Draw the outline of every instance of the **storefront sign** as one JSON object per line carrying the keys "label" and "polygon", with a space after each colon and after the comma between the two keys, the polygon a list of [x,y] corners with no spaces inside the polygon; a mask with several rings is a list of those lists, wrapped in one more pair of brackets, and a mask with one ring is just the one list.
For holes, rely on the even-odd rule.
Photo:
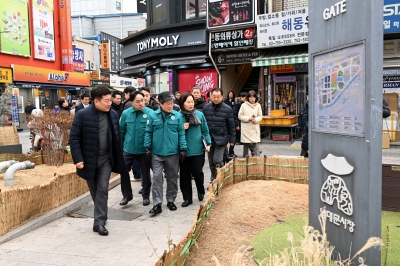
{"label": "storefront sign", "polygon": [[336,3],[328,8],[325,8],[323,12],[323,17],[325,21],[326,21],[341,14],[346,12],[346,0],[342,0],[342,1]]}
{"label": "storefront sign", "polygon": [[179,90],[181,93],[185,92],[189,92],[194,87],[200,87],[203,96],[206,96],[207,92],[218,86],[218,75],[215,69],[204,69],[200,70],[187,70],[178,72],[178,78]]}
{"label": "storefront sign", "polygon": [[101,64],[100,68],[103,70],[110,70],[111,65],[110,56],[110,46],[108,42],[108,41],[106,42],[102,42],[100,45],[100,56]]}
{"label": "storefront sign", "polygon": [[206,30],[196,30],[192,31],[189,31],[172,34],[160,35],[149,38],[144,39],[140,41],[122,47],[122,58],[125,58],[145,52],[160,49],[176,48],[181,47],[193,46],[202,45],[206,45]]}
{"label": "storefront sign", "polygon": [[398,67],[397,69],[393,68],[394,69],[384,69],[383,72],[383,83],[382,87],[383,89],[383,93],[400,93],[400,70]]}
{"label": "storefront sign", "polygon": [[123,59],[121,56],[122,45],[120,44],[119,43],[120,39],[116,37],[100,31],[100,35],[101,41],[108,41],[108,42],[110,46],[110,71],[112,71],[116,72],[123,68],[128,67],[128,65],[123,63]]}
{"label": "storefront sign", "polygon": [[212,50],[231,48],[249,47],[253,47],[255,45],[254,36],[254,28],[246,28],[248,29],[229,30],[227,31],[211,33],[212,45]]}
{"label": "storefront sign", "polygon": [[258,40],[257,45],[258,48],[267,48],[281,46],[287,46],[299,44],[308,43],[308,7],[301,8],[269,14],[258,15],[256,20],[257,26],[257,36]]}
{"label": "storefront sign", "polygon": [[84,50],[82,49],[77,48],[73,48],[73,62],[74,70],[78,72],[84,72]]}
{"label": "storefront sign", "polygon": [[272,74],[281,73],[300,72],[308,72],[308,63],[302,63],[298,64],[294,64],[276,65],[270,66],[270,73]]}
{"label": "storefront sign", "polygon": [[110,85],[113,87],[124,88],[130,86],[137,88],[139,87],[139,83],[137,79],[125,78],[117,76],[110,76]]}
{"label": "storefront sign", "polygon": [[30,31],[29,27],[28,4],[28,0],[0,0],[1,12],[0,31],[9,31],[7,32],[1,33],[1,42],[0,40],[1,48],[1,52],[15,55],[24,56],[28,57],[31,56],[30,45]]}
{"label": "storefront sign", "polygon": [[207,25],[208,29],[221,28],[223,27],[240,25],[254,23],[254,0],[231,0],[225,1],[207,0],[207,7],[208,21]]}
{"label": "storefront sign", "polygon": [[108,80],[90,80],[90,86],[92,87],[98,85],[105,85],[109,86],[110,85],[110,81]]}
{"label": "storefront sign", "polygon": [[72,42],[72,38],[71,5],[70,0],[59,0],[60,6],[60,22],[59,29],[60,27],[61,42],[60,44],[61,48],[62,68],[64,71],[73,71],[73,57]]}
{"label": "storefront sign", "polygon": [[28,66],[16,65],[12,65],[13,69],[14,79],[16,81],[32,82],[39,83],[45,83],[65,85],[82,86],[90,86],[90,75],[73,72],[60,71],[48,69],[32,67]]}
{"label": "storefront sign", "polygon": [[400,32],[400,2],[397,0],[384,0],[384,5],[383,12],[384,17],[383,19],[384,33],[391,33]]}
{"label": "storefront sign", "polygon": [[146,4],[147,0],[137,0],[137,13],[147,13],[147,6]]}
{"label": "storefront sign", "polygon": [[53,11],[54,11],[53,0],[38,0],[36,1],[32,1],[33,25],[34,25],[34,54],[35,58],[44,60],[55,61],[55,47],[54,34]]}
{"label": "storefront sign", "polygon": [[13,69],[7,68],[0,67],[0,83],[11,83],[13,82],[12,75],[12,70]]}
{"label": "storefront sign", "polygon": [[219,65],[232,64],[236,64],[251,63],[253,59],[254,59],[260,56],[260,54],[258,50],[252,50],[250,51],[238,51],[226,53],[218,53],[216,56],[216,63]]}

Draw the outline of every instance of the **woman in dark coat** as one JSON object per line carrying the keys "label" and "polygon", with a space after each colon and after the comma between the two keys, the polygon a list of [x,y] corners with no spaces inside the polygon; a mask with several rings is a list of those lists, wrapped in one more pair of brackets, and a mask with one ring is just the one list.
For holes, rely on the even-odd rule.
{"label": "woman in dark coat", "polygon": [[235,104],[235,95],[233,91],[230,91],[228,94],[227,98],[224,101],[224,103],[228,105],[229,105],[232,109]]}

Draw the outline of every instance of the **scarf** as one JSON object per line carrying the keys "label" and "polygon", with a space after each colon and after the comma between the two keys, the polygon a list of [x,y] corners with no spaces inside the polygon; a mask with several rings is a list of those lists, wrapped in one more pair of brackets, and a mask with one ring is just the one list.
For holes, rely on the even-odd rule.
{"label": "scarf", "polygon": [[198,118],[195,113],[195,109],[192,110],[194,111],[188,111],[182,108],[181,111],[181,112],[185,118],[186,122],[189,122],[189,125],[199,125],[203,124],[201,122]]}

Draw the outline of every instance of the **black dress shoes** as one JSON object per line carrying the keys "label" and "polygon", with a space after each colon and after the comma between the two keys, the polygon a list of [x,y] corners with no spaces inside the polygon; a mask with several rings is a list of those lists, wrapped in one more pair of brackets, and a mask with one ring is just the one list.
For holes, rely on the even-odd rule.
{"label": "black dress shoes", "polygon": [[199,201],[203,201],[204,197],[204,194],[198,194],[198,197]]}
{"label": "black dress shoes", "polygon": [[169,210],[173,211],[177,210],[177,209],[176,205],[172,202],[168,202],[167,205],[167,206],[169,209]]}
{"label": "black dress shoes", "polygon": [[139,194],[142,194],[143,193],[143,189],[140,189]]}
{"label": "black dress shoes", "polygon": [[161,204],[156,204],[158,205],[154,205],[154,207],[148,212],[151,214],[156,215],[161,213],[162,211]]}
{"label": "black dress shoes", "polygon": [[130,201],[134,198],[132,196],[127,198],[125,197],[123,198],[119,204],[122,205],[127,205],[129,201]]}
{"label": "black dress shoes", "polygon": [[143,199],[143,206],[148,206],[150,204],[150,200],[148,199]]}
{"label": "black dress shoes", "polygon": [[98,232],[99,235],[103,235],[104,236],[108,235],[108,230],[103,226],[105,225],[94,225],[93,227],[93,231],[96,232]]}
{"label": "black dress shoes", "polygon": [[181,206],[184,207],[186,207],[193,203],[192,200],[188,201],[190,200],[185,200],[182,204]]}

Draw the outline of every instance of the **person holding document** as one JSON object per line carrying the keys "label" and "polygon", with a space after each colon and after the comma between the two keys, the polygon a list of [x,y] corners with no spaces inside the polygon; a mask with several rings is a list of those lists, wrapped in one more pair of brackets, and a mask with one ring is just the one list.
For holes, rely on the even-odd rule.
{"label": "person holding document", "polygon": [[192,194],[192,175],[194,178],[197,189],[199,202],[203,200],[205,195],[203,166],[205,162],[205,151],[209,152],[211,143],[211,139],[209,133],[208,126],[203,113],[194,109],[195,101],[193,95],[188,92],[182,94],[179,100],[182,115],[184,119],[184,126],[187,145],[187,157],[180,164],[180,188],[183,195],[184,202],[182,203],[182,207],[186,207],[193,203]]}

